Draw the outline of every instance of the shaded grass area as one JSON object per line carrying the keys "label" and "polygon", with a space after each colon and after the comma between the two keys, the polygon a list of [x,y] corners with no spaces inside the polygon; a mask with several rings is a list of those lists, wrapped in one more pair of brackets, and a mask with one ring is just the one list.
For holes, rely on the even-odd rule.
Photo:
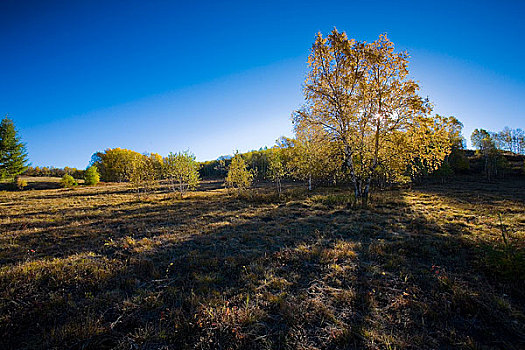
{"label": "shaded grass area", "polygon": [[140,201],[125,184],[86,188],[0,193],[0,344],[2,348],[122,348],[253,348],[257,349],[424,348],[521,348],[525,346],[524,261],[525,194],[523,181],[511,180],[492,185],[469,182],[377,193],[369,209],[354,209],[347,191],[321,188],[310,194],[291,186],[280,199],[271,188],[260,187],[254,192],[230,197],[218,182],[206,182],[200,190],[182,201],[160,188]]}
{"label": "shaded grass area", "polygon": [[[64,186],[60,185],[61,177],[39,177],[21,176],[21,180],[22,179],[27,182],[26,190],[35,190],[58,189]],[[0,191],[19,191],[17,187],[14,184],[12,180],[0,180]],[[85,180],[81,179],[75,179],[79,184],[83,184]]]}

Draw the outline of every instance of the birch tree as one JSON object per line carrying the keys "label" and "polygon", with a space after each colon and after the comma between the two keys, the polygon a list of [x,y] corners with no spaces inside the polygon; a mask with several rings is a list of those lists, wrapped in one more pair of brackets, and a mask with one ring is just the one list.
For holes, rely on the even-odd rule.
{"label": "birch tree", "polygon": [[169,180],[173,191],[179,191],[181,200],[188,191],[197,187],[200,181],[198,172],[199,166],[195,158],[195,156],[188,151],[184,151],[176,154],[171,153],[166,157],[164,161],[165,175]]}
{"label": "birch tree", "polygon": [[279,196],[281,196],[282,188],[282,180],[287,174],[286,167],[283,160],[282,151],[280,148],[273,148],[269,156],[268,177],[276,184]]}
{"label": "birch tree", "polygon": [[[433,132],[418,132],[418,127],[422,126],[428,130],[428,124],[434,121],[429,115],[432,109],[429,101],[418,95],[419,86],[415,81],[408,78],[408,54],[404,52],[395,52],[393,43],[384,35],[380,35],[379,39],[371,43],[361,42],[348,38],[345,32],[340,33],[335,29],[325,38],[319,33],[316,37],[308,61],[309,69],[304,86],[305,105],[293,114],[293,120],[296,131],[304,130],[312,126],[320,127],[330,140],[339,142],[343,145],[345,160],[356,199],[360,199],[363,206],[367,205],[369,196],[371,180],[380,169],[403,169],[416,158],[426,161],[428,157],[434,158],[429,164],[438,165],[449,147],[449,143],[429,142],[435,136]],[[424,149],[428,152],[419,151],[415,154],[404,154],[408,150],[416,150],[421,142],[433,145]],[[437,149],[441,150],[436,157],[431,154]]]}
{"label": "birch tree", "polygon": [[239,153],[236,153],[232,159],[228,171],[225,183],[228,188],[237,188],[238,195],[242,190],[244,190],[250,186],[251,186],[253,179],[253,173],[248,170],[247,165],[245,161]]}

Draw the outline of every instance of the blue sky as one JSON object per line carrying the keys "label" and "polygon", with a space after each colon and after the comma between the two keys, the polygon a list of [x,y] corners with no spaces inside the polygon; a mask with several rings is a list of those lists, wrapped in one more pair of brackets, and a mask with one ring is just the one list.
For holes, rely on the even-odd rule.
{"label": "blue sky", "polygon": [[25,142],[33,165],[86,167],[93,153],[109,147],[121,147],[143,152],[166,153],[189,149],[201,160],[213,159],[236,150],[245,151],[271,145],[281,135],[292,136],[290,114],[302,104],[301,86],[306,70],[306,60],[316,32],[328,33],[334,26],[359,40],[373,41],[385,31],[399,50],[408,50],[411,56],[410,75],[421,83],[423,93],[435,104],[435,112],[458,117],[465,125],[464,134],[467,138],[475,127],[498,130],[506,126],[524,128],[525,92],[525,49],[523,45],[525,1],[334,1],[330,2],[292,1],[212,1],[19,1],[5,0],[0,3],[0,78],[0,114],[9,113]]}

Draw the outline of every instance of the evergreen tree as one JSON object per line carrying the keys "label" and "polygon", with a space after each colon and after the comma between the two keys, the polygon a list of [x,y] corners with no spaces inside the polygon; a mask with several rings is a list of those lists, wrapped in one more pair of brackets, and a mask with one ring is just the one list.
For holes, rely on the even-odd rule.
{"label": "evergreen tree", "polygon": [[0,179],[8,178],[12,178],[26,170],[28,161],[25,145],[17,134],[13,121],[9,118],[6,115],[0,123]]}

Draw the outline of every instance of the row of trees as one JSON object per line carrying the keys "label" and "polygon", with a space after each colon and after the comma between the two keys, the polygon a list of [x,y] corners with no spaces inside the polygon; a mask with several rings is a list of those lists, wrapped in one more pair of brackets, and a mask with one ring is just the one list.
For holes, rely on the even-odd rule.
{"label": "row of trees", "polygon": [[503,131],[495,133],[487,131],[483,129],[475,129],[471,136],[471,142],[477,153],[483,160],[483,165],[485,176],[489,181],[496,177],[500,171],[506,167],[506,161],[502,154],[502,151],[509,151],[515,153],[519,153],[523,152],[523,134],[520,129],[513,130],[506,127]]}
{"label": "row of trees", "polygon": [[[254,150],[241,154],[242,157],[248,168],[251,172],[254,179],[261,180],[268,178],[269,165],[272,152],[267,146],[258,150]],[[209,178],[217,178],[226,177],[228,172],[228,168],[233,158],[232,156],[221,156],[216,160],[201,162],[199,171],[202,177]]]}
{"label": "row of trees", "polygon": [[521,128],[514,129],[508,128],[510,127],[505,127],[502,131],[491,133],[493,132],[489,132],[489,133],[494,141],[497,148],[501,150],[512,152],[518,154],[525,154],[525,133]]}
{"label": "row of trees", "polygon": [[130,150],[118,148],[107,149],[103,152],[98,152],[93,155],[91,163],[98,168],[102,180],[106,181],[121,182],[128,181],[132,183],[138,194],[151,190],[156,180],[165,179],[169,181],[170,187],[175,191],[179,191],[181,199],[187,191],[196,187],[199,182],[199,164],[195,161],[195,156],[188,151],[176,153],[170,153],[167,157],[163,157],[155,153],[143,154]]}
{"label": "row of trees", "polygon": [[[173,191],[178,190],[182,195],[198,184],[200,176],[225,177],[226,186],[240,190],[249,187],[254,179],[266,179],[274,181],[280,194],[283,179],[292,179],[306,182],[311,190],[314,184],[332,184],[351,183],[351,174],[346,162],[344,143],[324,137],[321,133],[303,133],[299,131],[294,139],[284,137],[279,139],[276,146],[233,156],[225,156],[215,160],[198,164],[190,153],[186,152],[171,154],[167,157],[163,158],[155,154],[144,155],[132,151],[120,149],[110,149],[94,155],[94,161],[103,171],[106,181],[130,181],[134,183],[152,183],[157,179],[169,179]],[[455,173],[467,172],[470,166],[465,150],[465,141],[461,134],[463,126],[459,120],[453,117],[436,116],[426,121],[432,120],[432,125],[417,126],[421,130],[434,135],[422,137],[415,145],[428,148],[425,152],[431,152],[436,149],[432,142],[440,141],[449,149],[442,159],[441,163],[431,163],[436,158],[423,158],[415,157],[396,173],[380,167],[369,179],[370,183],[380,187],[400,181],[419,181],[426,177],[438,177],[443,180]],[[480,152],[482,157],[487,147],[473,141],[474,145],[481,147]],[[489,163],[488,179],[494,176]],[[139,165],[132,164],[141,159]]]}
{"label": "row of trees", "polygon": [[26,170],[22,174],[27,176],[42,177],[62,177],[65,175],[69,175],[76,179],[80,179],[84,178],[85,170],[72,167],[57,168],[52,166],[48,167],[42,166],[44,167],[35,166],[37,167],[28,166]]}
{"label": "row of trees", "polygon": [[[262,174],[258,169],[265,168],[264,178],[275,183],[280,194],[283,180],[296,180],[305,182],[310,190],[316,185],[328,185],[349,184],[353,185],[351,171],[348,166],[345,156],[345,149],[342,143],[325,137],[320,133],[307,133],[297,132],[295,138],[281,137],[274,148],[235,155],[230,164],[226,161],[207,162],[208,166],[214,163],[217,167],[222,162],[229,171],[226,184],[229,185],[230,173],[234,170],[238,178],[244,178],[257,179],[257,174]],[[464,151],[465,142],[461,134],[463,125],[454,117],[445,118],[437,116],[444,143],[451,149],[444,157],[440,164],[428,163],[429,159],[423,160],[418,158],[414,162],[405,164],[405,168],[396,173],[388,172],[383,168],[379,168],[369,179],[371,185],[382,187],[402,181],[419,181],[426,177],[433,176],[444,178],[455,172],[466,172],[470,165]],[[257,168],[250,164],[251,155],[255,152],[260,153]],[[246,173],[237,169],[246,168]]]}
{"label": "row of trees", "polygon": [[492,148],[517,154],[525,154],[525,133],[521,128],[513,129],[506,127],[502,131],[494,132],[488,131],[484,129],[475,129],[471,137],[472,146],[479,150],[488,148]]}
{"label": "row of trees", "polygon": [[[200,177],[199,170],[202,166],[196,160],[194,155],[188,151],[173,153],[164,158],[157,154],[142,154],[127,149],[115,148],[95,153],[92,158],[92,167],[99,169],[101,178],[105,181],[130,182],[139,194],[151,190],[157,180],[167,180],[170,188],[175,192],[179,192],[181,199],[190,190],[194,189],[200,184]],[[237,153],[233,158],[221,159],[213,164],[223,168],[226,173],[225,183],[228,188],[233,188],[240,191],[250,186],[257,168],[249,169],[245,159],[250,159],[251,152],[243,155]],[[267,153],[272,151],[266,149]],[[205,166],[210,163],[206,161]]]}

